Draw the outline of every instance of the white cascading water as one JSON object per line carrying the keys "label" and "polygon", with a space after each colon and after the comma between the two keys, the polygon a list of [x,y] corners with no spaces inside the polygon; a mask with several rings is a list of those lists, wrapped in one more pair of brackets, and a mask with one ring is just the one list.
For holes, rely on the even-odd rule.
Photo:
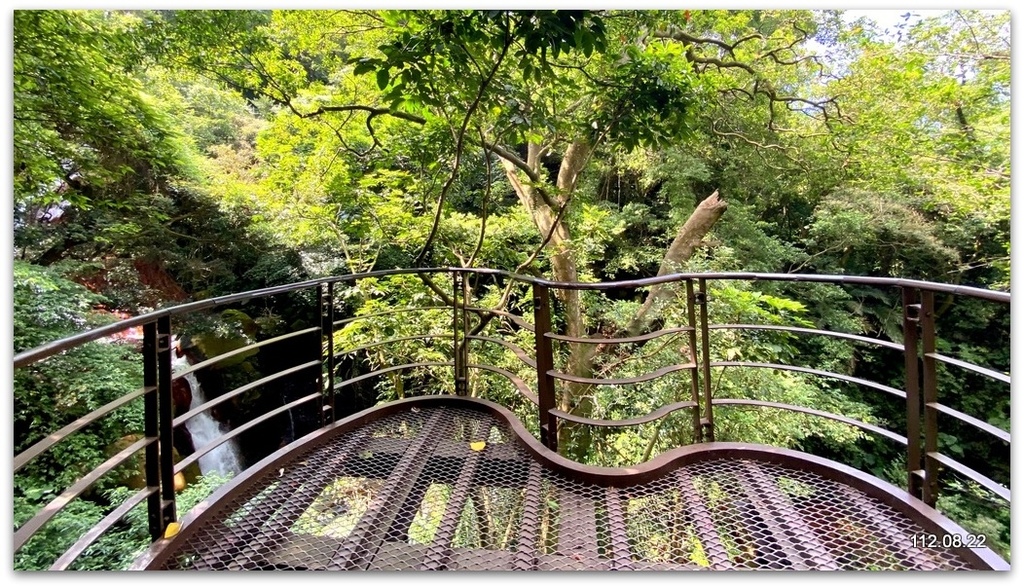
{"label": "white cascading water", "polygon": [[[236,440],[232,438],[199,458],[199,467],[202,474],[217,472],[224,476],[234,476],[243,470]],[[200,449],[227,432],[221,424],[209,415],[209,411],[204,411],[190,418],[185,424],[192,438],[194,447]],[[193,373],[189,373],[184,377],[191,387],[191,402],[189,410],[194,409],[207,401],[198,381]],[[174,371],[189,365],[187,358],[178,356],[175,351],[173,363]]]}

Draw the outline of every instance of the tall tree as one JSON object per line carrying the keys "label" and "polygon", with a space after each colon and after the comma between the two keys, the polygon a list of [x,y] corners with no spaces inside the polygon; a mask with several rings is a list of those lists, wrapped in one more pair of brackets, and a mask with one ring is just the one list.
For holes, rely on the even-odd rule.
{"label": "tall tree", "polygon": [[[694,134],[699,115],[727,106],[719,98],[741,96],[765,109],[764,124],[770,134],[788,111],[806,112],[824,124],[841,115],[833,100],[800,98],[778,88],[777,71],[806,68],[811,62],[798,52],[815,27],[809,12],[737,12],[436,11],[352,12],[272,16],[291,33],[276,29],[274,42],[222,48],[221,60],[199,60],[193,64],[241,88],[262,93],[301,121],[313,119],[335,130],[354,123],[365,129],[367,148],[360,153],[389,148],[378,135],[385,119],[422,126],[427,133],[448,133],[448,169],[433,194],[431,227],[412,262],[423,265],[434,248],[452,194],[471,149],[481,149],[497,159],[509,185],[536,228],[556,281],[578,281],[581,257],[570,221],[573,205],[587,199],[579,194],[580,180],[593,160],[642,146],[662,146]],[[663,272],[679,269],[724,211],[727,204],[716,192],[694,207],[676,228],[660,265]],[[568,336],[583,336],[588,329],[577,291],[560,291]],[[584,376],[591,371],[595,354],[588,346],[572,345],[568,370]],[[364,86],[340,81],[346,73],[369,74],[379,91],[375,95]],[[657,288],[629,327],[635,333],[644,327],[646,310],[664,294]],[[573,410],[574,394],[568,389],[561,400],[562,409]]]}

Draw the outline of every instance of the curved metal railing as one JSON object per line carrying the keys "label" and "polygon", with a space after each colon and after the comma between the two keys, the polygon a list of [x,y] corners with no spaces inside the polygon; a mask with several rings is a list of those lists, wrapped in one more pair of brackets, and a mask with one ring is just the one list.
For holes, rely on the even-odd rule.
{"label": "curved metal railing", "polygon": [[[289,411],[303,409],[315,413],[321,427],[345,416],[338,404],[349,388],[389,374],[397,377],[415,370],[451,370],[447,381],[434,372],[434,383],[459,395],[489,395],[479,380],[482,373],[496,374],[511,383],[511,402],[522,400],[520,413],[528,420],[534,418],[541,443],[558,452],[560,430],[566,426],[621,427],[644,425],[678,412],[690,412],[693,441],[715,441],[715,407],[751,407],[792,412],[840,422],[905,446],[908,491],[934,507],[941,467],[956,471],[1009,502],[1009,489],[939,451],[939,414],[971,426],[1008,445],[1010,433],[938,401],[939,363],[1009,385],[1009,374],[937,353],[935,294],[962,296],[1008,305],[1010,294],[969,287],[912,280],[848,276],[736,273],[672,274],[648,279],[595,283],[563,283],[486,268],[423,268],[380,271],[325,278],[213,298],[145,314],[18,353],[13,360],[15,370],[34,369],[50,357],[132,329],[142,328],[140,358],[145,371],[141,388],[49,433],[13,457],[15,474],[79,432],[131,403],[142,401],[145,425],[141,437],[77,480],[13,532],[16,553],[58,513],[104,478],[141,455],[146,486],[115,506],[55,561],[50,569],[67,569],[97,540],[145,502],[151,537],[159,538],[178,517],[174,478],[215,448],[245,433],[267,426]],[[902,304],[903,341],[783,324],[709,323],[709,284],[732,281],[870,286],[899,291]],[[759,330],[831,338],[901,352],[904,357],[904,388],[801,365],[714,359],[711,346],[716,333]],[[905,404],[906,430],[894,431],[858,419],[813,408],[758,399],[716,397],[712,385],[712,369],[789,370],[883,392]],[[308,326],[284,334],[252,342],[174,372],[171,351],[175,334],[173,322],[197,314],[297,293],[316,294]],[[576,290],[641,294],[644,288],[676,286],[684,287],[685,307],[681,322],[632,336],[581,337],[558,332],[557,290]],[[173,438],[191,418],[302,373],[311,384],[305,393],[245,422],[206,446],[175,461]],[[566,353],[556,353],[556,347],[644,344],[668,337],[683,338],[682,360],[629,377],[595,377],[555,369]],[[657,380],[677,371],[687,375],[687,396],[626,418],[608,419],[578,412],[560,400],[564,387],[627,386]],[[263,353],[273,344],[289,344],[296,363],[255,378],[179,415],[173,415],[172,382],[248,355]],[[413,313],[431,313],[434,321],[450,322],[450,331],[389,336],[340,347],[345,334],[356,325],[379,325]],[[338,367],[347,359],[416,342],[451,361],[416,361],[378,366],[341,380]],[[360,284],[418,276],[426,288],[418,297],[427,304],[391,303],[386,294],[358,292]],[[502,301],[513,300],[533,313],[516,314],[503,307],[490,309],[475,292],[486,283],[507,288]],[[352,295],[388,303],[386,310],[362,314],[343,309]],[[501,365],[472,360],[484,356],[481,346],[502,351],[509,361]],[[450,291],[434,282],[438,277],[451,277]],[[527,339],[533,342],[532,356],[526,346]]]}

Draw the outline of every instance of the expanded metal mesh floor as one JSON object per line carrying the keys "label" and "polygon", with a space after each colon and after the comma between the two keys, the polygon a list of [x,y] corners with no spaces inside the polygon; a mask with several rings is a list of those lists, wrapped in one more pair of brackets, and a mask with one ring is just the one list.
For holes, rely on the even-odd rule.
{"label": "expanded metal mesh floor", "polygon": [[671,570],[724,569],[829,569],[852,570],[961,569],[970,567],[953,552],[926,548],[913,539],[923,530],[901,513],[853,488],[810,473],[754,460],[710,460],[681,466],[648,483],[618,488],[579,482],[536,461],[506,423],[473,408],[423,407],[389,415],[347,432],[260,475],[248,490],[214,504],[197,524],[186,526],[163,565],[165,569],[218,570]]}

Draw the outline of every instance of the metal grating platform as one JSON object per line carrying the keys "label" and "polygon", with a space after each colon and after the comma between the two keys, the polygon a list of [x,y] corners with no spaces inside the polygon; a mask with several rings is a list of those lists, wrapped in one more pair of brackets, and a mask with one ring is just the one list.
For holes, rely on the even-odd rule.
{"label": "metal grating platform", "polygon": [[925,530],[899,510],[851,486],[808,471],[757,459],[697,459],[631,480],[620,475],[613,484],[595,482],[539,457],[517,428],[485,407],[463,400],[457,406],[415,405],[365,415],[349,428],[338,429],[275,460],[266,459],[259,472],[244,475],[184,525],[179,536],[159,542],[146,557],[143,568],[195,570],[599,570],[816,569],[839,570],[967,569],[975,567],[954,551],[926,548],[913,538]]}

